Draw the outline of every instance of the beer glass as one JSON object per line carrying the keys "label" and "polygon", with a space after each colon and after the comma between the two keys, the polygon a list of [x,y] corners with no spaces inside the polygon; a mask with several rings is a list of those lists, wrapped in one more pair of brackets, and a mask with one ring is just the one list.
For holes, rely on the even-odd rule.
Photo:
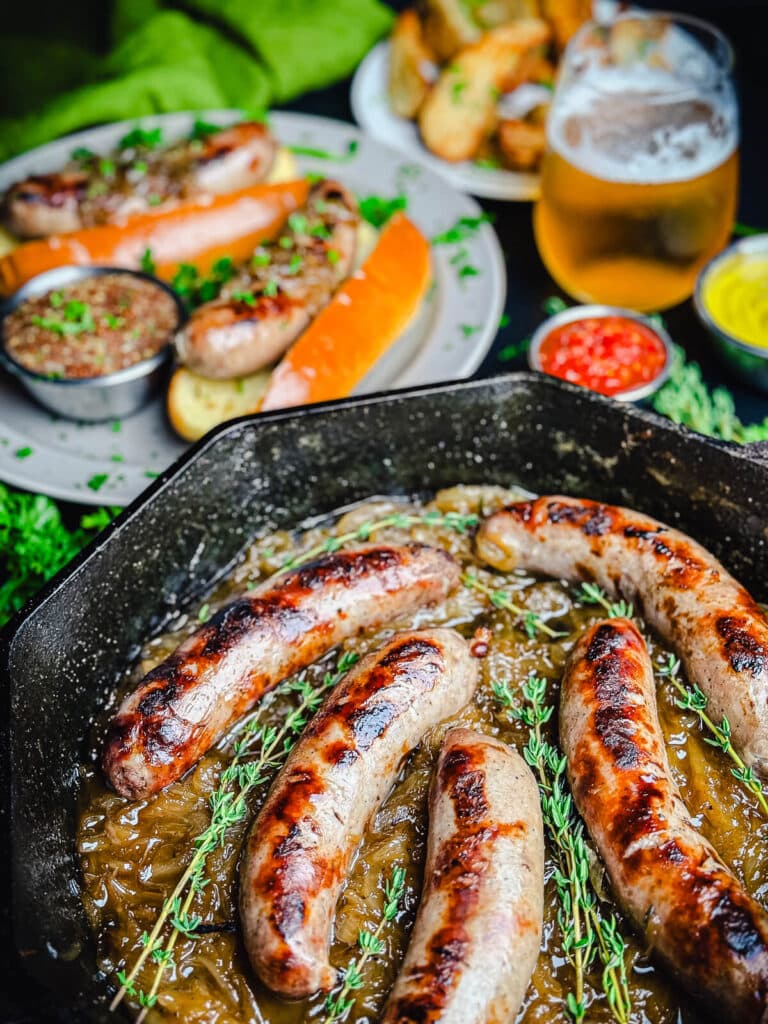
{"label": "beer glass", "polygon": [[539,252],[557,284],[578,300],[624,306],[643,311],[662,309],[690,297],[699,268],[727,243],[734,222],[738,182],[738,108],[731,76],[732,50],[723,35],[703,21],[682,15],[636,14],[621,15],[609,25],[587,24],[573,38],[565,51],[547,124],[547,148],[542,169],[541,197],[534,210],[534,228]]}

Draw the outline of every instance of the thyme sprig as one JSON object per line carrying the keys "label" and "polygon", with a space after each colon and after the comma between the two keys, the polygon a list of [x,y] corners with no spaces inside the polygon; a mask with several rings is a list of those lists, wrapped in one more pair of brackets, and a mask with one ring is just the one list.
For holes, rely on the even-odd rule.
{"label": "thyme sprig", "polygon": [[556,857],[557,866],[554,877],[560,905],[557,916],[563,951],[573,968],[575,975],[573,990],[566,997],[567,1010],[573,1021],[579,1024],[586,1016],[586,975],[598,955],[602,966],[602,988],[616,1024],[628,1024],[632,1008],[626,972],[625,955],[626,947],[614,915],[602,915],[589,875],[589,856],[582,822],[576,811],[565,777],[566,759],[555,746],[544,739],[543,728],[553,716],[554,706],[546,703],[547,681],[532,674],[521,688],[523,703],[518,707],[507,682],[492,684],[493,692],[510,717],[520,721],[528,728],[528,739],[522,754],[536,775],[539,786],[544,824]]}
{"label": "thyme sprig", "polygon": [[755,776],[752,768],[747,766],[734,748],[731,741],[731,726],[727,717],[723,716],[718,725],[707,712],[708,699],[697,685],[687,685],[679,678],[680,662],[673,654],[668,654],[665,661],[657,668],[657,674],[671,683],[677,694],[675,701],[677,707],[681,710],[694,712],[709,735],[703,737],[706,743],[724,752],[734,764],[731,773],[756,800],[764,816],[768,819],[768,801],[760,783]]}
{"label": "thyme sprig", "polygon": [[[201,916],[191,912],[192,903],[207,885],[206,866],[208,855],[225,843],[227,830],[248,814],[248,798],[252,791],[263,784],[279,768],[309,719],[319,707],[327,691],[334,688],[359,658],[354,652],[345,652],[339,660],[334,672],[327,672],[319,684],[315,685],[302,677],[289,680],[276,690],[276,694],[296,694],[299,698],[299,704],[290,711],[279,727],[261,725],[257,716],[247,721],[232,748],[233,758],[220,775],[218,787],[209,797],[211,818],[207,828],[194,839],[194,854],[171,894],[165,901],[152,931],[141,936],[143,949],[130,971],[116,972],[120,986],[110,1006],[113,1012],[126,995],[136,998],[142,1008],[135,1024],[141,1024],[148,1010],[155,1005],[164,973],[173,962],[173,952],[179,936],[194,939],[202,922]],[[152,985],[148,993],[136,987],[136,978],[149,958],[157,965]],[[170,924],[170,933],[164,941],[162,935],[165,924]]]}
{"label": "thyme sprig", "polygon": [[372,535],[386,528],[409,529],[415,526],[424,526],[447,529],[462,535],[467,534],[479,524],[479,516],[475,514],[463,514],[455,512],[442,513],[438,510],[428,510],[421,513],[393,513],[376,520],[368,520],[355,529],[329,538],[315,546],[290,558],[282,564],[280,571],[287,570],[321,555],[334,552],[350,543],[369,540]]}
{"label": "thyme sprig", "polygon": [[592,582],[582,582],[576,597],[584,604],[601,606],[609,618],[632,618],[634,614],[634,609],[632,604],[622,600],[611,602],[602,588]]}
{"label": "thyme sprig", "polygon": [[539,631],[552,639],[568,635],[563,632],[555,630],[544,622],[540,615],[516,604],[509,594],[503,590],[493,588],[483,583],[474,572],[466,571],[461,575],[462,583],[469,589],[475,590],[487,596],[494,607],[508,611],[522,619],[524,630],[529,639],[533,639]]}
{"label": "thyme sprig", "polygon": [[374,931],[359,929],[357,942],[359,953],[345,971],[343,983],[337,994],[329,993],[325,1003],[325,1014],[322,1024],[337,1024],[345,1019],[355,1002],[355,992],[363,986],[363,970],[370,957],[382,955],[387,947],[382,937],[385,927],[396,917],[405,888],[406,874],[403,868],[395,866],[384,888],[385,902],[382,912],[382,917]]}

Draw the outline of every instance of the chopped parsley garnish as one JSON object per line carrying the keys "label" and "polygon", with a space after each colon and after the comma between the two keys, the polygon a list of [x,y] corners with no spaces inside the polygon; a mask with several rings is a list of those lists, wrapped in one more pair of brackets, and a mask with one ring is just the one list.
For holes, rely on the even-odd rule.
{"label": "chopped parsley garnish", "polygon": [[111,426],[112,432],[117,433],[121,432],[122,424],[121,420],[113,420]]}
{"label": "chopped parsley garnish", "polygon": [[307,172],[304,177],[311,184],[316,184],[324,180],[324,175],[314,172]]}
{"label": "chopped parsley garnish", "polygon": [[479,325],[473,325],[461,324],[460,328],[464,337],[469,338],[471,337],[481,329]]}
{"label": "chopped parsley garnish", "polygon": [[223,285],[233,277],[235,273],[232,257],[225,256],[220,258],[213,264],[209,276],[201,277],[199,271],[193,264],[183,263],[179,267],[171,282],[172,287],[182,299],[188,309],[192,309],[201,304],[210,301],[218,296]]}
{"label": "chopped parsley garnish", "polygon": [[479,158],[474,161],[474,163],[478,168],[496,170],[501,168],[501,162],[494,158]]}
{"label": "chopped parsley garnish", "polygon": [[732,229],[732,235],[739,237],[746,237],[764,233],[763,229],[750,226],[739,222],[735,222]]}
{"label": "chopped parsley garnish", "polygon": [[291,258],[288,267],[288,272],[291,274],[297,274],[302,267],[304,260],[300,254],[294,253]]}
{"label": "chopped parsley garnish", "polygon": [[511,321],[509,314],[503,313],[499,321],[499,329],[503,329],[509,325]]}
{"label": "chopped parsley garnish", "polygon": [[288,224],[291,230],[298,234],[303,234],[307,232],[308,228],[308,221],[305,215],[298,213],[292,213],[288,219]]}
{"label": "chopped parsley garnish", "polygon": [[153,193],[148,196],[147,199],[148,205],[152,206],[156,206],[162,203],[163,199],[161,195]]}
{"label": "chopped parsley garnish", "polygon": [[339,251],[333,248],[329,248],[326,253],[329,264],[335,265],[339,262],[340,256]]}
{"label": "chopped parsley garnish", "polygon": [[17,459],[24,459],[28,457],[33,454],[33,450],[30,446],[25,446],[20,448],[16,450],[14,454]]}
{"label": "chopped parsley garnish", "polygon": [[158,472],[149,470],[145,470],[143,475],[147,478],[152,479],[158,478],[159,474]]}
{"label": "chopped parsley garnish", "polygon": [[332,233],[330,229],[323,223],[319,223],[311,228],[309,233],[313,237],[325,240],[331,237]]}
{"label": "chopped parsley garnish", "polygon": [[190,138],[194,140],[201,140],[212,134],[219,132],[221,130],[220,126],[204,121],[200,119],[196,119],[194,123]]}
{"label": "chopped parsley garnish", "polygon": [[201,623],[205,623],[208,619],[210,615],[210,604],[206,602],[200,607],[198,614],[198,621]]}
{"label": "chopped parsley garnish", "polygon": [[457,80],[451,84],[451,102],[454,104],[458,104],[461,102],[462,96],[467,87],[468,83],[464,80]]}
{"label": "chopped parsley garnish", "polygon": [[549,317],[564,311],[568,308],[568,304],[559,296],[553,295],[544,300],[541,307]]}
{"label": "chopped parsley garnish", "polygon": [[144,161],[136,161],[132,166],[132,170],[136,173],[142,175],[146,173],[148,169],[148,164]]}
{"label": "chopped parsley garnish", "polygon": [[234,291],[232,294],[232,298],[236,301],[242,302],[249,306],[255,306],[256,302],[256,298],[252,292],[240,291]]}
{"label": "chopped parsley garnish", "polygon": [[346,149],[346,153],[340,154],[335,154],[329,151],[313,147],[297,145],[291,145],[287,147],[290,151],[296,155],[309,157],[317,159],[334,161],[339,162],[347,162],[353,159],[359,148],[359,144],[357,140],[350,140]]}
{"label": "chopped parsley garnish", "polygon": [[72,159],[80,163],[86,163],[91,161],[95,157],[95,153],[86,147],[76,147],[71,154],[71,159]]}
{"label": "chopped parsley garnish", "polygon": [[158,127],[153,129],[147,130],[140,127],[136,127],[125,135],[118,143],[119,150],[142,147],[148,149],[153,149],[161,143],[163,138],[162,129]]}
{"label": "chopped parsley garnish", "polygon": [[470,217],[464,216],[460,218],[447,230],[433,237],[431,241],[433,245],[457,244],[473,237],[483,225],[493,223],[495,218],[490,214],[484,213],[477,217]]}
{"label": "chopped parsley garnish", "polygon": [[464,279],[470,277],[478,276],[481,272],[476,267],[470,264],[466,264],[459,268],[458,275],[459,279]]}
{"label": "chopped parsley garnish", "polygon": [[268,297],[273,297],[277,295],[278,291],[278,285],[276,281],[270,279],[264,286],[263,290],[263,294]]}
{"label": "chopped parsley garnish", "polygon": [[114,161],[108,158],[101,158],[98,164],[99,173],[106,178],[112,178],[115,174],[116,167]]}
{"label": "chopped parsley garnish", "polygon": [[288,249],[293,247],[295,243],[294,239],[289,236],[283,236],[279,239],[278,243],[281,248]]}
{"label": "chopped parsley garnish", "polygon": [[124,462],[124,455],[117,453],[113,453],[110,457],[112,462],[119,463]]}
{"label": "chopped parsley garnish", "polygon": [[95,474],[87,481],[87,486],[95,492],[98,492],[104,485],[107,481],[109,477],[109,473],[101,473]]}
{"label": "chopped parsley garnish", "polygon": [[407,209],[407,198],[404,194],[389,198],[374,195],[362,198],[359,202],[360,215],[369,223],[376,228],[380,228],[397,212]]}
{"label": "chopped parsley garnish", "polygon": [[61,336],[76,335],[85,331],[94,331],[95,323],[89,304],[77,301],[71,301],[66,303],[63,310],[63,319],[52,317],[40,316],[34,313],[30,318],[31,323]]}
{"label": "chopped parsley garnish", "polygon": [[141,258],[140,268],[144,273],[151,274],[155,274],[156,270],[156,266],[153,258],[151,249],[148,246],[144,251]]}
{"label": "chopped parsley garnish", "polygon": [[56,308],[60,307],[63,301],[63,297],[62,293],[58,291],[53,291],[49,296],[49,302],[52,307]]}
{"label": "chopped parsley garnish", "polygon": [[268,252],[261,250],[254,253],[251,259],[253,266],[258,267],[268,266],[271,261],[271,257]]}
{"label": "chopped parsley garnish", "polygon": [[117,329],[125,324],[125,318],[123,317],[112,314],[104,314],[103,321],[106,326],[111,329]]}
{"label": "chopped parsley garnish", "polygon": [[531,338],[527,337],[518,342],[514,342],[502,348],[497,355],[500,362],[507,362],[516,359],[527,352],[530,346]]}

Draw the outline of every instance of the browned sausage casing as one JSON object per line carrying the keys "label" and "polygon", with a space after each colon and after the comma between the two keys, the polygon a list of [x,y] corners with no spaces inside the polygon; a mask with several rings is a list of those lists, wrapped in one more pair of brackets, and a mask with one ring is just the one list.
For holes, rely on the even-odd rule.
{"label": "browned sausage casing", "polygon": [[432,726],[457,713],[470,699],[478,682],[478,666],[463,638],[451,629],[401,633],[380,650],[367,656],[335,689],[305,731],[278,776],[254,824],[248,839],[241,880],[241,916],[246,948],[257,974],[267,986],[286,998],[301,998],[334,987],[338,974],[329,961],[333,914],[352,859],[367,827],[396,779],[402,761]]}
{"label": "browned sausage casing", "polygon": [[135,691],[124,700],[110,727],[103,759],[105,775],[119,794],[135,799],[153,794],[181,776],[260,699],[286,677],[300,670],[343,640],[443,598],[458,582],[459,566],[446,551],[418,544],[399,547],[380,545],[329,554],[269,581],[219,611],[141,682]]}
{"label": "browned sausage casing", "polygon": [[336,181],[324,180],[314,185],[302,214],[293,214],[277,245],[263,243],[255,256],[263,261],[245,263],[222,289],[219,297],[197,308],[175,339],[180,361],[196,372],[210,378],[234,378],[251,374],[272,364],[291,345],[331,298],[334,292],[351,271],[356,253],[358,217],[357,203],[351,192]]}
{"label": "browned sausage casing", "polygon": [[652,667],[643,638],[629,620],[615,619],[598,622],[577,642],[565,671],[561,700],[560,735],[575,803],[603,859],[618,900],[658,956],[664,960],[691,995],[706,1002],[713,1016],[742,1024],[768,1021],[768,916],[723,864],[711,844],[696,830],[671,775],[657,711]]}
{"label": "browned sausage casing", "polygon": [[768,623],[751,596],[707,550],[682,533],[629,509],[566,497],[542,497],[536,500],[516,503],[486,519],[478,534],[478,553],[493,566],[507,570],[515,566],[567,580],[593,579],[612,596],[620,595],[633,602],[646,621],[674,647],[691,681],[697,683],[708,698],[710,713],[715,720],[727,715],[732,728],[733,741],[744,760],[763,776],[768,775]]}
{"label": "browned sausage casing", "polygon": [[381,1024],[482,1024],[515,1021],[538,956],[542,936],[544,849],[543,825],[537,784],[524,760],[502,741],[459,727],[446,735],[432,780],[429,804],[429,830],[424,889],[406,956],[381,1020]]}
{"label": "browned sausage casing", "polygon": [[116,223],[132,215],[161,207],[165,204],[202,195],[226,194],[257,184],[269,174],[276,151],[276,142],[266,126],[257,122],[243,122],[208,134],[202,139],[187,139],[157,150],[140,145],[116,151],[107,160],[85,150],[83,160],[68,165],[62,171],[33,176],[12,185],[6,193],[2,206],[3,219],[13,233],[25,239],[69,232],[101,224]]}

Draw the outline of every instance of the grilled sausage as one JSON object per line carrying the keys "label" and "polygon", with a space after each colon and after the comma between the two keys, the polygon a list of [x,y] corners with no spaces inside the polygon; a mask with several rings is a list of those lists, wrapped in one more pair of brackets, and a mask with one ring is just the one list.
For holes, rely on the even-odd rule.
{"label": "grilled sausage", "polygon": [[671,774],[657,713],[652,667],[643,638],[629,620],[604,620],[591,627],[575,646],[564,675],[560,714],[560,734],[575,802],[603,859],[616,896],[653,951],[665,962],[691,995],[704,1001],[714,1016],[740,1024],[764,1024],[768,1019],[768,916],[724,865],[710,843],[696,831]]}
{"label": "grilled sausage", "polygon": [[289,218],[289,228],[275,245],[262,245],[254,256],[222,290],[218,298],[197,308],[177,337],[176,345],[180,360],[194,371],[209,378],[237,378],[253,373],[274,363],[329,301],[337,287],[351,271],[355,255],[358,219],[355,199],[344,187],[333,181],[324,181],[312,188],[305,211]]}
{"label": "grilled sausage", "polygon": [[458,582],[459,566],[447,552],[415,543],[404,547],[372,546],[329,554],[263,584],[217,612],[170,656],[150,672],[121,705],[111,725],[103,756],[103,769],[112,787],[122,795],[136,800],[153,794],[179,778],[244,714],[283,679],[306,666],[341,641],[443,598]]}
{"label": "grilled sausage", "polygon": [[188,139],[159,150],[137,144],[125,147],[106,158],[84,151],[79,159],[59,172],[33,176],[10,187],[5,197],[4,219],[11,232],[23,238],[41,237],[117,221],[174,200],[229,193],[257,184],[267,176],[274,160],[276,143],[266,126],[257,122],[244,122],[207,135],[202,139]]}
{"label": "grilled sausage", "polygon": [[697,683],[708,699],[711,716],[717,720],[726,715],[732,726],[733,743],[747,763],[763,776],[768,775],[768,623],[753,599],[711,554],[687,536],[644,515],[623,508],[569,497],[542,497],[536,500],[516,503],[489,517],[478,532],[478,550],[483,560],[503,570],[518,567],[568,580],[593,579],[612,596],[620,595],[633,602],[647,622],[674,647],[691,681]]}
{"label": "grilled sausage", "polygon": [[286,998],[297,998],[334,987],[338,974],[328,960],[333,914],[353,856],[365,830],[393,784],[402,761],[433,725],[457,713],[471,698],[478,680],[478,668],[466,642],[452,629],[397,634],[384,648],[367,656],[333,692],[303,734],[274,783],[249,835],[241,880],[241,916],[246,948],[257,974],[266,985]]}
{"label": "grilled sausage", "polygon": [[491,1021],[515,1021],[539,953],[543,925],[544,839],[538,788],[529,768],[520,756],[499,740],[459,727],[447,733],[432,780],[429,804],[430,819],[424,888],[406,957],[381,1019],[381,1024],[486,1024]]}

